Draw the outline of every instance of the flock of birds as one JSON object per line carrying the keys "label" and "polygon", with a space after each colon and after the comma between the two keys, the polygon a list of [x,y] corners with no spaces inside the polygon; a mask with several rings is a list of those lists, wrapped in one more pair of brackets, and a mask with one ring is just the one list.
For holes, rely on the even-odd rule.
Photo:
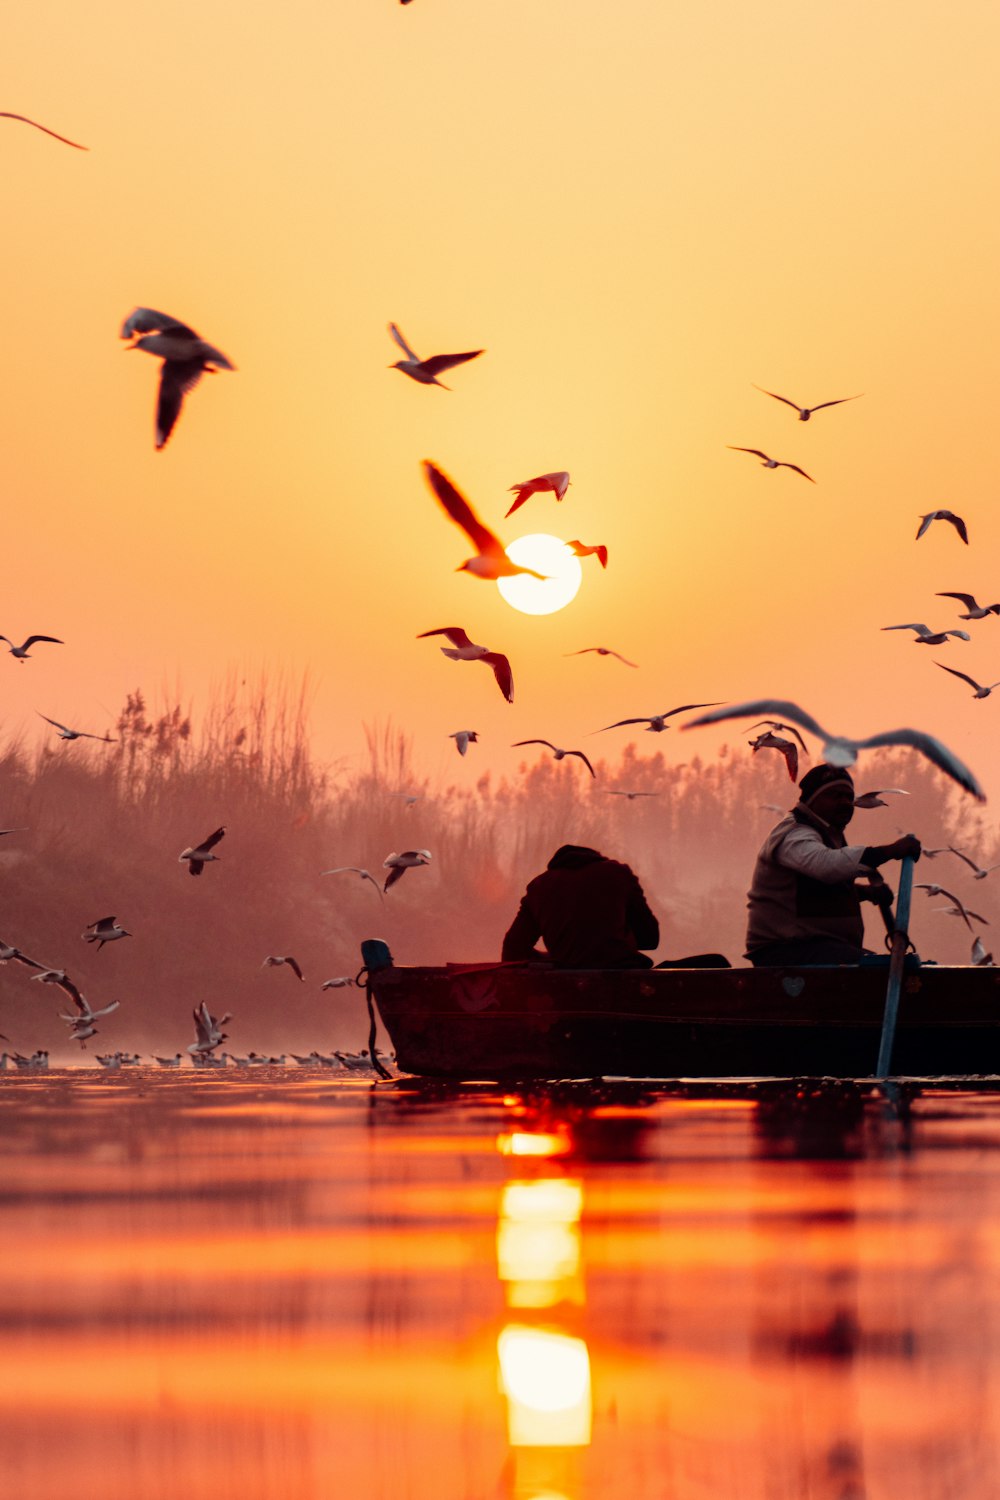
{"label": "flock of birds", "polygon": [[[757,719],[751,729],[764,731],[748,742],[753,753],[769,749],[783,755],[792,782],[797,779],[799,749],[806,750],[802,729],[820,742],[822,758],[832,765],[851,766],[863,749],[903,745],[920,753],[973,797],[985,800],[976,776],[936,737],[915,729],[892,730],[857,739],[825,730],[813,716],[790,701],[764,698],[737,704],[713,703],[685,704],[652,714],[621,719],[594,733],[641,725],[650,733],[663,733],[678,714],[709,709],[681,726],[685,730],[735,719]],[[180,319],[147,307],[134,308],[119,330],[128,347],[161,359],[154,432],[156,450],[165,448],[181,414],[184,398],[206,374],[236,370],[227,356]],[[430,490],[448,519],[464,533],[473,550],[457,570],[488,582],[523,574],[542,580],[545,575],[512,561],[496,533],[481,519],[466,496],[437,464],[424,460],[423,471]],[[12,961],[33,970],[33,980],[56,986],[73,1008],[58,1013],[82,1047],[98,1033],[97,1022],[119,1009],[118,1000],[94,1008],[66,972],[29,958],[15,946],[0,942],[0,964]],[[452,662],[480,662],[489,667],[506,702],[514,703],[512,663],[505,654],[473,641],[464,627],[451,625],[422,631],[417,639],[444,637],[443,655]],[[483,355],[482,349],[420,357],[394,321],[387,330],[403,357],[391,365],[417,384],[448,389],[438,377]],[[194,1067],[225,1067],[231,1055],[220,1052],[231,1013],[213,1017],[204,1001],[192,1011],[196,1038],[185,1050]],[[366,867],[338,866],[322,874],[351,874],[374,887],[381,901],[407,871],[431,864],[432,856],[425,848],[390,853],[382,863],[387,874],[381,882]],[[552,470],[509,486],[513,499],[503,519],[513,516],[534,496],[547,494],[563,502],[571,483],[568,470]],[[226,833],[224,824],[177,856],[194,877],[219,858],[215,850]],[[882,627],[885,631],[913,630],[917,644],[935,647],[970,638],[968,631],[913,622]],[[366,1068],[372,1065],[367,1053],[313,1053],[293,1058],[301,1066]],[[131,935],[112,915],[88,925],[81,938],[98,949]],[[581,748],[565,748],[544,737],[514,741],[513,748],[541,746],[557,761],[575,757],[596,781],[592,761]],[[929,883],[917,887],[952,904],[939,909],[971,925],[986,922],[946,888]],[[980,605],[972,594],[947,590],[938,594],[964,605],[961,621],[980,621],[1000,612],[1000,603]],[[859,394],[806,406],[758,386],[757,390],[794,410],[800,422],[809,422],[817,412],[861,398]],[[951,525],[965,546],[970,544],[965,519],[945,508],[921,515],[917,540],[937,521]],[[787,468],[814,484],[816,480],[797,464],[777,459],[758,447],[728,446],[758,458],[767,470]],[[23,666],[36,644],[64,644],[48,634],[31,634],[20,645],[0,634],[13,657]],[[3,1054],[0,1064],[35,1070],[48,1066],[47,1052]],[[929,859],[950,853],[969,867],[978,881],[1000,866],[980,867],[971,857],[951,846],[923,852]],[[266,955],[260,969],[285,968],[304,984],[303,970],[293,955]],[[64,741],[86,738],[112,743],[111,738],[76,729],[41,714]],[[579,557],[595,556],[602,568],[608,567],[608,547],[574,540],[566,544]],[[897,787],[864,792],[855,800],[857,808],[885,807],[884,795],[909,795]],[[975,699],[987,698],[1000,682],[983,685],[964,672],[936,663],[971,686]],[[611,657],[630,669],[638,665],[608,646],[591,646],[569,654]],[[23,122],[78,150],[87,149],[26,117],[0,111],[0,117]],[[450,734],[461,757],[480,739],[477,730],[461,729]],[[98,1063],[109,1068],[136,1065],[137,1054],[98,1054]],[[286,1060],[250,1053],[231,1061],[246,1066]],[[978,936],[974,935],[973,963],[993,963]],[[613,789],[608,794],[634,799],[658,794],[654,791]],[[324,980],[322,990],[352,985],[350,975]],[[180,1066],[181,1052],[154,1060],[162,1067]]]}

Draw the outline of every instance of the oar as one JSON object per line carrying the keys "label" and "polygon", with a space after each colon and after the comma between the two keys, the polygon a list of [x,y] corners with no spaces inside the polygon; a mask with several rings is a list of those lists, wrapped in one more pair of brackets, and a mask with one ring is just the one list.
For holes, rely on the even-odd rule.
{"label": "oar", "polygon": [[903,970],[908,943],[908,930],[914,861],[910,856],[902,859],[896,906],[895,925],[892,933],[889,975],[876,1073],[877,1078],[884,1079],[889,1076],[897,1019]]}

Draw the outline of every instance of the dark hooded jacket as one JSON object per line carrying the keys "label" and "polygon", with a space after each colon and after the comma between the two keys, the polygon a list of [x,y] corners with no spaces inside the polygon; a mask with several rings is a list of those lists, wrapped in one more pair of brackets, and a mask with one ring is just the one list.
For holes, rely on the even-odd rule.
{"label": "dark hooded jacket", "polygon": [[[514,920],[503,941],[502,960],[549,959],[562,968],[610,968],[651,967],[653,962],[638,950],[655,948],[659,942],[659,924],[647,903],[639,881],[628,865],[604,857],[598,851],[582,846],[564,845],[553,855],[545,871],[529,883]],[[546,954],[534,948],[539,938],[545,942]]]}

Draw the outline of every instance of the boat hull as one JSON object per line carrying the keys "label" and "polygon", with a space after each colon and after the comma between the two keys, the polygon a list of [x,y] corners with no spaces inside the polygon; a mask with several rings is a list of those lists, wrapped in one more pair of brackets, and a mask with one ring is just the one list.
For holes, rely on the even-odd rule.
{"label": "boat hull", "polygon": [[[429,1077],[493,1080],[611,1076],[652,1077],[871,1076],[876,1068],[887,981],[885,968],[724,969],[720,970],[559,971],[538,967],[455,966],[443,968],[386,968],[371,975],[373,994],[402,1071]],[[1000,969],[928,966],[904,975],[892,1070],[895,1076],[1000,1074]]]}

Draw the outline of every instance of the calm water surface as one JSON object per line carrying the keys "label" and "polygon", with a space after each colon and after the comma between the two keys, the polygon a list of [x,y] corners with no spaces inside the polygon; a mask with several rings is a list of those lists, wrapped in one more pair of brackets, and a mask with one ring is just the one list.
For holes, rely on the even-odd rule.
{"label": "calm water surface", "polygon": [[891,1105],[862,1085],[561,1086],[518,1091],[342,1081],[288,1070],[228,1076],[77,1071],[0,1077],[0,1128],[5,1148],[0,1243],[0,1436],[4,1493],[16,1500],[271,1500],[702,1500],[994,1499],[1000,1492],[1000,1096],[982,1089],[906,1086]]}

